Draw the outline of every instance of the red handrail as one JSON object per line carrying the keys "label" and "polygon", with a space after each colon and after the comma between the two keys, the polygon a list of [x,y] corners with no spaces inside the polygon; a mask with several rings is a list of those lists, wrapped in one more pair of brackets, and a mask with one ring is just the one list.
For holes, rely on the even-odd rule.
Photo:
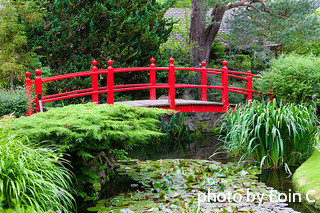
{"label": "red handrail", "polygon": [[[252,77],[259,77],[259,76],[252,74],[250,70],[247,73],[227,70],[227,61],[222,61],[223,67],[222,69],[212,69],[206,68],[206,62],[203,60],[201,68],[176,68],[174,65],[174,60],[171,56],[169,60],[170,65],[167,67],[156,67],[153,56],[150,60],[150,67],[119,68],[112,68],[113,62],[110,58],[108,62],[108,68],[99,70],[97,67],[97,62],[95,59],[92,63],[93,67],[90,71],[79,72],[45,78],[41,78],[41,73],[40,69],[35,70],[36,77],[33,82],[30,78],[31,73],[28,71],[26,72],[25,87],[28,99],[27,117],[33,114],[33,103],[36,102],[36,112],[40,112],[39,99],[37,98],[41,97],[44,103],[71,98],[92,95],[92,102],[99,103],[99,94],[107,93],[107,104],[114,104],[114,93],[119,92],[137,90],[150,90],[150,100],[156,100],[156,90],[159,89],[164,88],[168,89],[168,100],[171,109],[175,109],[175,88],[201,88],[201,101],[207,101],[207,89],[213,89],[222,90],[222,99],[223,109],[227,110],[229,106],[228,92],[232,92],[246,95],[248,103],[251,103],[253,93],[263,94],[261,92],[252,90]],[[91,88],[66,92],[57,94],[50,95],[43,97],[42,87],[42,83],[84,76],[91,76]],[[149,83],[137,84],[115,85],[114,78],[114,73],[133,72],[139,72],[142,71],[149,71]],[[183,84],[177,84],[175,78],[175,70],[197,72],[201,73],[201,85]],[[207,85],[207,78],[208,74],[222,75],[222,86]],[[241,79],[246,81],[247,85],[246,89],[242,88],[229,87],[228,77]],[[168,71],[168,83],[156,83],[156,75],[157,71]],[[107,76],[107,86],[99,87],[99,75],[106,74]],[[35,98],[32,97],[32,85],[35,84]]]}

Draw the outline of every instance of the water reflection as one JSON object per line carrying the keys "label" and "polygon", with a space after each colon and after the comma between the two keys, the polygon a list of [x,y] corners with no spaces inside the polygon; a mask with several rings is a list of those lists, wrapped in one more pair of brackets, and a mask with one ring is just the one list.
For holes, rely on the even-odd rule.
{"label": "water reflection", "polygon": [[[264,182],[267,186],[272,187],[279,191],[287,194],[287,196],[295,192],[292,181],[292,176],[289,176],[284,170],[280,169],[264,169],[259,177],[259,182]],[[288,208],[289,207],[290,207],[297,211],[304,213],[318,213],[319,211],[309,204],[307,203],[309,202],[302,201],[301,203],[299,202],[289,202]]]}

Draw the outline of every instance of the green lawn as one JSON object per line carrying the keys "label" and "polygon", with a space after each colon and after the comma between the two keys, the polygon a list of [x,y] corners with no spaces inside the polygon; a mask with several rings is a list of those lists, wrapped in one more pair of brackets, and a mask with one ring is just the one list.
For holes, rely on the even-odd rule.
{"label": "green lawn", "polygon": [[[320,209],[320,153],[318,149],[316,149],[311,157],[297,169],[293,177],[293,181],[296,188],[298,192],[305,195],[309,191],[309,198],[315,200],[315,206]],[[311,191],[309,190],[314,190],[315,191]]]}

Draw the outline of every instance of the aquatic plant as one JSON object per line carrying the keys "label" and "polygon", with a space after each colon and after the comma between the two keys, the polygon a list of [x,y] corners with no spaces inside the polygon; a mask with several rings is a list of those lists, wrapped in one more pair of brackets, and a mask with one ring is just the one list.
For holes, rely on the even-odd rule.
{"label": "aquatic plant", "polygon": [[[270,192],[274,188],[268,187],[263,183],[258,182],[256,174],[259,173],[259,169],[252,167],[238,167],[234,164],[225,165],[215,161],[207,161],[191,159],[166,159],[155,161],[133,161],[121,164],[118,170],[121,174],[126,174],[140,184],[133,184],[131,190],[121,193],[115,197],[98,201],[95,207],[90,207],[87,211],[100,213],[109,212],[153,212],[157,213],[166,212],[219,212],[223,213],[228,212],[284,212],[290,209],[273,199],[273,205],[270,205],[270,200],[266,194]],[[274,195],[278,196],[279,192],[274,191]],[[247,198],[253,202],[246,202]],[[256,196],[252,200],[252,195]],[[260,199],[256,198],[259,194]],[[210,194],[210,198],[206,197]],[[251,194],[248,198],[249,193]]]}
{"label": "aquatic plant", "polygon": [[315,137],[317,130],[317,119],[314,108],[301,105],[289,104],[284,105],[280,102],[275,101],[265,104],[254,101],[251,105],[242,106],[240,105],[226,113],[223,118],[222,130],[226,133],[225,140],[225,144],[229,152],[234,155],[240,157],[239,163],[247,160],[260,163],[260,167],[267,166],[278,168],[284,166],[285,169],[289,171],[289,166],[299,165],[309,157],[312,152],[315,141]]}

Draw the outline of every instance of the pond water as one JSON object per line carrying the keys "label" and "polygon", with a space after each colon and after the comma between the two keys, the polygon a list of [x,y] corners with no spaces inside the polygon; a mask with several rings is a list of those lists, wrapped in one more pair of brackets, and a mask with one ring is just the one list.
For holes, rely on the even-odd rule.
{"label": "pond water", "polygon": [[[289,197],[289,193],[295,193],[292,181],[292,177],[289,177],[285,171],[281,170],[268,169],[264,169],[259,176],[259,181],[264,183],[268,186],[273,188],[281,192],[286,193]],[[136,189],[142,190],[143,188],[142,184],[134,180],[127,175],[119,175],[114,177],[112,183],[108,185],[108,187],[103,190],[102,195],[105,199],[113,197],[123,192],[127,192],[133,190],[138,190]],[[296,211],[304,213],[318,213],[319,211],[311,205],[304,201],[300,202],[302,203],[296,202],[289,202],[288,206]],[[87,207],[95,206],[92,202],[91,204],[86,206]],[[81,212],[87,212],[84,207]]]}
{"label": "pond water", "polygon": [[[287,194],[287,196],[295,192],[293,185],[292,178],[292,176],[289,176],[284,170],[276,169],[278,170],[272,169],[264,169],[260,175],[259,176],[259,181],[260,181],[266,184],[267,186],[272,187],[279,191]],[[307,202],[305,201],[300,202],[288,202],[288,206],[297,211],[304,213],[318,213],[319,211]],[[294,172],[293,170],[292,173]]]}
{"label": "pond water", "polygon": [[[288,195],[295,192],[293,187],[292,180],[285,171],[281,170],[268,169],[264,169],[260,175],[258,175],[259,181],[265,183],[269,187],[273,188]],[[135,190],[143,190],[144,186],[127,175],[122,174],[115,177],[111,180],[111,183],[104,187],[104,189],[101,193],[101,197],[105,199],[114,197],[121,193],[130,191]],[[171,154],[169,157],[168,155],[162,156],[154,156],[153,160],[169,158],[177,158],[200,159],[207,159],[219,146],[219,141],[212,142],[210,143],[205,143],[201,146],[194,146],[197,148],[192,150],[188,153],[183,155],[180,153]],[[304,201],[302,202],[289,202],[288,206],[296,211],[304,213],[315,213],[320,211],[316,209],[311,205]],[[231,158],[221,156],[215,156],[219,158],[215,158],[213,159],[222,163],[226,163],[232,161]],[[85,210],[88,207],[95,206],[95,203],[87,203],[87,205],[81,208],[81,212],[90,212]],[[209,147],[208,144],[213,144]]]}

